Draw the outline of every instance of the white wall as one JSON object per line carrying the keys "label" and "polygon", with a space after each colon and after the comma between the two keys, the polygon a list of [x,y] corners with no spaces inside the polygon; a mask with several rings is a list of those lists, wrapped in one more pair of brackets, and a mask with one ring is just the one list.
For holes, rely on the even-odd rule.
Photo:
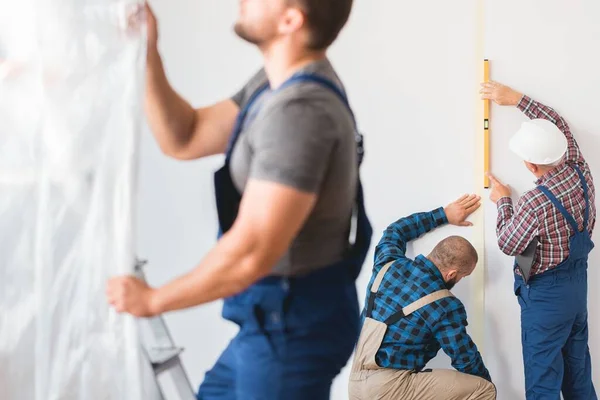
{"label": "white wall", "polygon": [[[480,190],[475,183],[478,91],[480,61],[477,57],[476,0],[411,2],[394,0],[357,0],[351,21],[329,55],[345,83],[366,140],[367,152],[363,172],[369,211],[375,228],[374,243],[387,224],[403,215],[444,205],[463,193]],[[598,103],[600,57],[594,51],[600,38],[600,28],[592,22],[600,16],[600,4],[592,0],[523,0],[487,1],[486,6],[486,56],[492,60],[492,76],[557,108],[571,124],[596,175],[600,176],[600,160],[595,160],[600,144],[600,123],[594,118]],[[215,242],[216,223],[212,187],[212,172],[222,163],[221,158],[181,163],[163,157],[148,132],[143,137],[139,200],[139,255],[150,260],[148,273],[151,283],[159,285],[191,269]],[[203,105],[232,94],[260,64],[260,54],[234,36],[231,29],[237,13],[237,2],[199,0],[177,1],[154,0],[153,5],[160,21],[161,47],[169,77],[177,90],[195,105]],[[519,327],[519,308],[512,292],[511,260],[497,251],[494,240],[495,209],[486,199],[485,210],[487,279],[485,321],[470,320],[471,327],[485,322],[484,358],[498,387],[500,400],[524,399]],[[220,302],[166,316],[177,342],[187,348],[184,358],[190,377],[196,386],[235,332],[234,326],[220,319]],[[492,168],[520,193],[532,185],[533,178],[507,150],[507,139],[523,118],[516,110],[492,108]],[[590,315],[591,343],[596,381],[600,381],[600,327],[597,292],[590,290]],[[476,230],[445,227],[416,242],[410,254],[427,253],[441,237],[456,233],[475,240]],[[347,369],[334,384],[333,399],[346,399]],[[470,281],[462,281],[454,291],[472,310]],[[600,277],[594,265],[600,262],[599,249],[592,256],[590,286],[600,283]],[[357,283],[362,300],[370,272],[368,263]],[[447,357],[440,355],[431,365],[441,367],[449,366]]]}

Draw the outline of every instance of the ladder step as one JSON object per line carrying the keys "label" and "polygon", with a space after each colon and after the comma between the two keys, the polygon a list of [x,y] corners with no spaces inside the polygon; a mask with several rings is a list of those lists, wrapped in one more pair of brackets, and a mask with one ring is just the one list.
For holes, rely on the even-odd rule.
{"label": "ladder step", "polygon": [[173,366],[179,364],[180,360],[179,356],[183,350],[182,348],[172,347],[174,348],[153,348],[149,349],[148,354],[154,370],[156,375],[169,369]]}
{"label": "ladder step", "polygon": [[[179,400],[196,400],[196,396],[193,390],[190,382],[185,370],[180,356],[184,348],[176,347],[162,315],[151,318],[140,320],[140,340],[146,356],[152,367],[156,380],[159,398],[163,400],[166,399],[162,385],[159,379],[159,375],[166,372],[166,375],[171,378],[175,391],[179,396]],[[138,259],[135,266],[135,275],[140,279],[145,282],[146,280],[143,268],[146,262]]]}

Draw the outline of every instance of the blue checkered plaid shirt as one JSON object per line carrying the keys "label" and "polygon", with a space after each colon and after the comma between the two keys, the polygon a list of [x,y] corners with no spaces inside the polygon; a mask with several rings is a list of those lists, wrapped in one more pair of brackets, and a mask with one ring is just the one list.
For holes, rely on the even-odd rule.
{"label": "blue checkered plaid shirt", "polygon": [[[492,381],[476,346],[467,333],[467,316],[464,306],[460,300],[454,297],[449,297],[431,303],[388,327],[383,342],[376,355],[376,362],[380,367],[421,371],[431,359],[435,357],[441,347],[451,359],[452,366],[459,371]],[[440,272],[428,259],[421,255],[412,261],[405,255],[407,243],[448,222],[443,207],[430,212],[414,214],[396,221],[387,228],[376,248],[373,275],[367,289],[367,297],[378,271],[390,261],[395,261],[383,278],[374,306],[371,318],[382,322],[400,309],[426,295],[447,288]]]}

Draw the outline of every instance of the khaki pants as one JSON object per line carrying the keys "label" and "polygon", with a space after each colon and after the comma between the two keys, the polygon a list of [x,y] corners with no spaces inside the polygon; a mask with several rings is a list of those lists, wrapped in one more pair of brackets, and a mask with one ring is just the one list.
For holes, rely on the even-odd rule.
{"label": "khaki pants", "polygon": [[376,370],[367,370],[352,374],[349,383],[349,400],[496,400],[496,390],[494,385],[484,379],[452,370],[428,370],[418,373],[402,370],[380,369]]}

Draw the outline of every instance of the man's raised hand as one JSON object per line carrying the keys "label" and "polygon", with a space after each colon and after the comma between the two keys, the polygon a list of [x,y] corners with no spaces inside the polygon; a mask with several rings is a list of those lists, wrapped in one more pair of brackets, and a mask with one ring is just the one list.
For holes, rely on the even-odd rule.
{"label": "man's raised hand", "polygon": [[481,203],[480,204],[481,197],[472,193],[471,195],[464,195],[454,202],[450,204],[444,209],[449,223],[453,225],[465,227],[474,225],[470,222],[465,220],[480,207]]}

